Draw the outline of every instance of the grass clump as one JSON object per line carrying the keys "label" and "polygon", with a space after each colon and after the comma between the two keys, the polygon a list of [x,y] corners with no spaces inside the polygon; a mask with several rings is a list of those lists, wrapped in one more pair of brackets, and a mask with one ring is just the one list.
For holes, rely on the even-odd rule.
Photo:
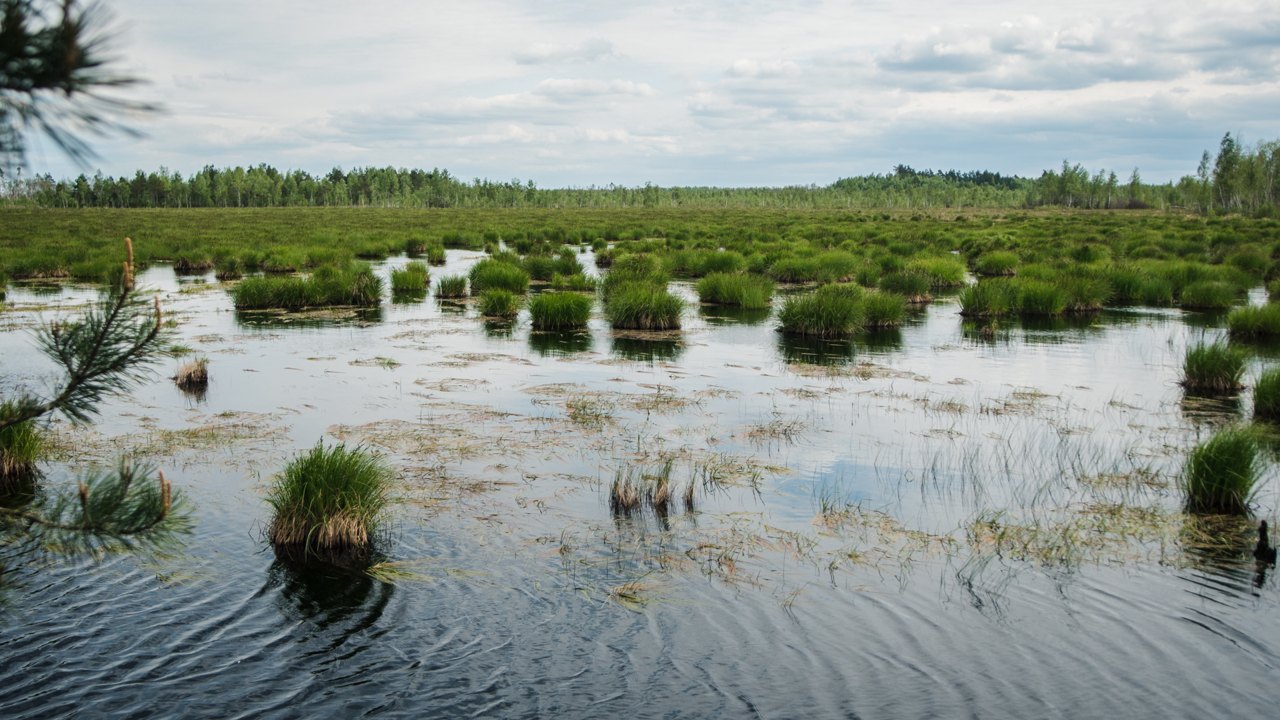
{"label": "grass clump", "polygon": [[266,534],[278,554],[292,559],[315,558],[328,561],[367,558],[377,533],[379,517],[387,502],[387,490],[395,475],[380,457],[359,446],[348,450],[343,443],[327,449],[321,441],[309,452],[293,459],[275,479],[266,498],[274,513]]}
{"label": "grass clump", "polygon": [[617,257],[609,271],[599,283],[600,292],[607,303],[610,298],[619,288],[638,283],[651,285],[665,288],[669,280],[669,276],[657,258],[647,254],[628,254]]}
{"label": "grass clump", "polygon": [[906,314],[907,300],[904,296],[894,293],[870,291],[863,296],[862,302],[864,309],[864,323],[867,328],[889,328],[901,325]]}
{"label": "grass clump", "polygon": [[1255,306],[1249,306],[1237,308],[1231,311],[1226,319],[1231,338],[1248,339],[1280,336],[1280,303],[1273,302],[1261,307]]}
{"label": "grass clump", "polygon": [[1262,373],[1254,387],[1254,417],[1273,422],[1280,421],[1280,366],[1266,370]]}
{"label": "grass clump", "polygon": [[184,391],[197,392],[205,390],[209,384],[208,358],[197,358],[181,365],[174,378],[176,385]]}
{"label": "grass clump", "polygon": [[1185,508],[1191,513],[1229,514],[1242,515],[1247,513],[1248,503],[1258,476],[1258,457],[1260,448],[1256,431],[1248,427],[1231,427],[1220,431],[1208,440],[1192,450],[1185,465],[1182,484],[1186,495]]}
{"label": "grass clump", "polygon": [[[9,489],[18,486],[34,477],[37,469],[36,464],[43,450],[44,445],[42,437],[33,420],[28,420],[0,429],[0,489]],[[4,416],[11,408],[6,407],[0,416]]]}
{"label": "grass clump", "polygon": [[561,330],[582,328],[587,325],[593,301],[591,297],[573,292],[553,292],[538,295],[530,300],[529,305],[533,328],[539,330]]}
{"label": "grass clump", "polygon": [[826,285],[811,293],[788,297],[779,313],[782,332],[787,334],[825,338],[850,336],[862,329],[865,318],[865,309],[862,303],[862,292],[858,287],[851,285]]}
{"label": "grass clump", "polygon": [[1182,385],[1189,391],[1207,393],[1228,393],[1239,390],[1247,355],[1243,351],[1223,343],[1205,344],[1201,343],[1187,348],[1184,360]]}
{"label": "grass clump", "polygon": [[453,299],[468,297],[468,280],[466,276],[458,275],[443,276],[438,279],[436,285],[436,294],[438,298]]}
{"label": "grass clump", "polygon": [[[933,257],[912,260],[903,271],[909,274],[922,273],[928,280],[930,289],[938,290],[962,287],[965,283],[966,267],[960,259],[953,257]],[[892,290],[906,294],[902,290]]]}
{"label": "grass clump", "polygon": [[425,296],[429,285],[429,271],[425,263],[415,261],[407,264],[401,269],[393,270],[391,274],[391,286],[393,295],[408,295]]}
{"label": "grass clump", "polygon": [[381,301],[382,283],[367,264],[354,263],[346,266],[327,266],[319,268],[309,277],[255,277],[245,279],[230,290],[236,309],[301,309],[313,307],[356,306],[376,305]]}
{"label": "grass clump", "polygon": [[491,288],[480,292],[478,299],[478,308],[483,317],[506,319],[514,319],[518,314],[520,307],[520,296],[507,290],[499,288]]}
{"label": "grass clump", "polygon": [[932,298],[930,292],[933,288],[930,277],[922,272],[908,269],[903,271],[895,272],[886,274],[880,278],[878,285],[881,290],[902,295],[906,297],[908,301],[917,304],[929,302]]}
{"label": "grass clump", "polygon": [[974,262],[974,270],[976,274],[983,276],[1011,276],[1015,274],[1019,259],[1017,254],[1009,251],[994,251],[981,256]]}
{"label": "grass clump", "polygon": [[524,294],[527,290],[530,279],[529,275],[521,266],[493,258],[487,258],[480,261],[473,266],[469,275],[471,289],[474,294],[481,294],[490,289],[499,289],[515,294]]}
{"label": "grass clump", "polygon": [[1214,280],[1202,280],[1190,283],[1183,288],[1178,301],[1179,307],[1187,309],[1216,310],[1224,310],[1234,305],[1237,297],[1237,288],[1229,282]]}
{"label": "grass clump", "polygon": [[684,308],[683,300],[668,291],[665,286],[641,282],[632,282],[615,287],[611,292],[606,303],[606,316],[614,329],[667,330],[679,329],[681,325],[680,315]]}
{"label": "grass clump", "polygon": [[590,292],[595,291],[597,284],[595,279],[584,274],[580,273],[565,275],[557,273],[552,276],[551,283],[552,289],[559,291]]}
{"label": "grass clump", "polygon": [[703,277],[697,284],[697,291],[701,302],[710,304],[734,306],[750,309],[761,309],[769,307],[774,289],[774,283],[766,277],[755,275],[723,273],[712,273]]}
{"label": "grass clump", "polygon": [[959,293],[958,298],[961,308],[961,315],[969,317],[1000,317],[1014,312],[1018,306],[1016,287],[1008,281],[996,280],[986,280],[966,287]]}

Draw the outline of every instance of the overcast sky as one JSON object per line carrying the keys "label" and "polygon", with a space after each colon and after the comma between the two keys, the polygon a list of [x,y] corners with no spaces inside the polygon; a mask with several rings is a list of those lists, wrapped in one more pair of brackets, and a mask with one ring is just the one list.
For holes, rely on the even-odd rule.
{"label": "overcast sky", "polygon": [[[541,187],[617,184],[708,185],[826,184],[841,176],[888,172],[898,162],[918,168],[986,169],[1030,176],[1068,160],[1127,175],[1136,165],[1149,182],[1192,174],[1201,155],[1229,131],[1249,143],[1280,138],[1280,0],[1045,2],[738,0],[705,1],[465,0],[461,2],[309,0],[106,0],[116,25],[119,65],[149,82],[135,95],[164,104],[165,113],[134,124],[146,137],[98,141],[95,167],[114,175],[163,166],[187,175],[203,166],[258,165],[323,173],[335,166],[440,167],[462,178],[532,179]],[[79,172],[45,140],[33,146],[29,169],[65,178]]]}

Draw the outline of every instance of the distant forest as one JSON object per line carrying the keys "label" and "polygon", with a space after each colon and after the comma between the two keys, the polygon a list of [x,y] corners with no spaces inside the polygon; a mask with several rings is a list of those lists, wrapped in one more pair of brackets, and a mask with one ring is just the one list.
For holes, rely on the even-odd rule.
{"label": "distant forest", "polygon": [[1164,184],[1145,184],[1135,168],[1124,181],[1113,171],[1093,171],[1064,161],[1060,169],[1044,171],[1038,178],[1026,178],[985,171],[972,172],[917,170],[900,164],[887,174],[842,178],[828,185],[746,188],[631,186],[572,188],[539,188],[531,181],[460,180],[445,170],[378,168],[335,169],[319,177],[298,169],[282,172],[266,164],[245,168],[205,168],[187,177],[161,169],[153,172],[137,171],[132,177],[80,176],[71,180],[56,180],[48,175],[0,178],[0,204],[63,208],[150,208],[348,206],[352,207],[479,208],[769,207],[780,208],[860,208],[915,209],[983,207],[996,208],[1061,207],[1095,209],[1175,209],[1205,213],[1235,212],[1267,216],[1280,214],[1280,141],[1268,141],[1246,149],[1228,132],[1215,155],[1205,150],[1195,174]]}

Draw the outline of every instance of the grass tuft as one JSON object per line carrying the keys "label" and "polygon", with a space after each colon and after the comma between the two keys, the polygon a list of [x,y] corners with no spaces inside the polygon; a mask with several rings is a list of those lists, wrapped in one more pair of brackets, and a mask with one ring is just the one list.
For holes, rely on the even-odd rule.
{"label": "grass tuft", "polygon": [[[42,437],[33,420],[29,420],[0,429],[0,489],[8,490],[34,478],[37,468],[36,464],[43,450],[44,444]],[[0,411],[0,416],[6,415]]]}
{"label": "grass tuft", "polygon": [[766,277],[754,275],[727,273],[712,273],[703,277],[697,284],[697,292],[701,302],[711,304],[733,306],[751,309],[769,308],[774,290],[774,283]]}
{"label": "grass tuft", "polygon": [[1230,393],[1239,389],[1247,357],[1245,352],[1224,343],[1205,344],[1201,343],[1187,348],[1184,359],[1182,384],[1188,391],[1207,393]]}
{"label": "grass tuft", "polygon": [[230,290],[235,307],[240,310],[257,309],[283,309],[296,310],[315,307],[364,306],[376,305],[381,301],[382,283],[366,264],[354,263],[343,266],[326,266],[319,268],[309,277],[254,277],[245,279]]}
{"label": "grass tuft", "polygon": [[587,325],[594,299],[588,296],[572,292],[552,292],[538,295],[530,300],[529,307],[533,328],[539,330],[561,330],[582,328]]}
{"label": "grass tuft", "polygon": [[668,291],[665,286],[636,281],[614,286],[610,291],[606,303],[606,316],[614,329],[659,330],[679,329],[681,325],[681,313],[684,307],[683,301]]}
{"label": "grass tuft", "polygon": [[458,275],[444,276],[438,279],[436,285],[436,298],[454,299],[467,297],[468,293],[468,280],[466,276]]}
{"label": "grass tuft", "polygon": [[401,269],[393,270],[391,274],[391,287],[393,295],[425,296],[429,285],[429,271],[425,263],[415,261],[407,264]]}
{"label": "grass tuft", "polygon": [[478,297],[478,307],[482,316],[490,318],[513,319],[518,315],[520,307],[520,296],[505,289],[491,288],[481,292]]}
{"label": "grass tuft", "polygon": [[1191,513],[1242,515],[1247,513],[1249,500],[1258,476],[1258,457],[1260,448],[1256,431],[1249,427],[1234,427],[1221,430],[1207,441],[1192,450],[1185,465],[1182,485],[1186,494],[1185,507]]}
{"label": "grass tuft", "polygon": [[829,338],[850,336],[862,329],[865,319],[865,309],[862,303],[862,290],[854,285],[826,285],[811,293],[789,296],[778,314],[782,332],[794,335]]}
{"label": "grass tuft", "polygon": [[185,391],[199,392],[207,388],[209,382],[208,363],[208,358],[199,358],[185,363],[180,366],[174,379],[178,387]]}
{"label": "grass tuft", "polygon": [[1262,373],[1254,387],[1254,417],[1273,422],[1280,421],[1280,366],[1266,370]]}

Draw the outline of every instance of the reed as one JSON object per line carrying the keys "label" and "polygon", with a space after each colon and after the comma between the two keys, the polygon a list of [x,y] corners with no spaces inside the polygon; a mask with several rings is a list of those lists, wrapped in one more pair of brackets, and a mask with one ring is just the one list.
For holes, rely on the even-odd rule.
{"label": "reed", "polygon": [[499,288],[491,288],[478,293],[478,308],[482,316],[490,318],[497,318],[506,320],[513,319],[518,315],[520,307],[520,296],[507,290]]}
{"label": "reed", "polygon": [[1216,343],[1208,344],[1200,343],[1187,348],[1184,359],[1182,384],[1186,390],[1193,392],[1208,393],[1231,393],[1239,389],[1247,357],[1246,353],[1225,343]]}
{"label": "reed", "polygon": [[391,287],[393,295],[425,295],[429,286],[429,271],[425,263],[415,261],[407,264],[401,269],[393,270],[391,274]]}
{"label": "reed", "polygon": [[1251,339],[1271,337],[1280,337],[1280,303],[1271,302],[1264,306],[1247,306],[1234,309],[1228,314],[1227,321],[1229,332],[1232,338],[1241,339]]}
{"label": "reed", "polygon": [[770,306],[775,284],[765,276],[716,272],[704,276],[697,284],[696,288],[701,302],[710,304],[734,306],[750,309],[762,309]]}
{"label": "reed", "polygon": [[668,291],[665,286],[641,282],[632,282],[614,286],[606,302],[606,317],[614,329],[659,330],[679,329],[681,325],[681,314],[684,308],[683,301]]}
{"label": "reed", "polygon": [[530,278],[529,274],[521,267],[499,259],[491,258],[485,258],[472,267],[469,275],[471,292],[477,295],[491,289],[500,289],[515,294],[523,294],[527,291]]}
{"label": "reed", "polygon": [[1248,504],[1258,478],[1260,446],[1256,430],[1249,427],[1231,427],[1219,431],[1207,441],[1192,450],[1185,465],[1182,481],[1187,512],[1201,514],[1245,515],[1248,511]]}
{"label": "reed", "polygon": [[267,530],[268,538],[278,554],[293,559],[317,559],[330,561],[367,556],[375,540],[394,473],[379,456],[358,446],[349,450],[343,443],[327,449],[322,442],[304,454],[294,458],[274,480],[266,498],[274,513]]}
{"label": "reed", "polygon": [[593,298],[574,292],[553,292],[536,295],[528,302],[533,328],[539,330],[562,330],[583,328],[587,325],[593,303]]}
{"label": "reed", "polygon": [[811,293],[789,296],[778,314],[782,332],[787,334],[825,338],[844,337],[854,334],[863,328],[865,316],[861,290],[855,285],[826,285]]}
{"label": "reed", "polygon": [[1273,367],[1263,372],[1255,384],[1253,396],[1254,402],[1253,414],[1255,418],[1275,422],[1280,422],[1280,367]]}
{"label": "reed", "polygon": [[465,298],[468,294],[468,280],[466,276],[458,275],[443,276],[438,279],[436,283],[436,294],[438,298],[450,299]]}

